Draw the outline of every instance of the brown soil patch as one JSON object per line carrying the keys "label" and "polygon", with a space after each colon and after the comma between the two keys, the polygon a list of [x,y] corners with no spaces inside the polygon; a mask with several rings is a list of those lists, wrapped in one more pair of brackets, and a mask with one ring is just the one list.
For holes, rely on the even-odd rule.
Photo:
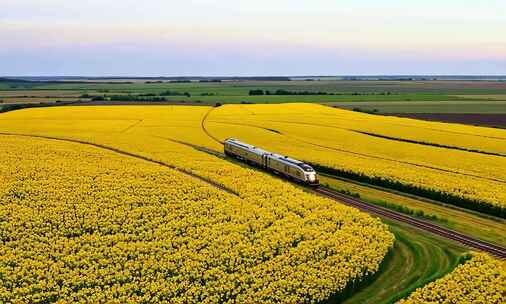
{"label": "brown soil patch", "polygon": [[402,117],[405,117],[424,120],[445,122],[454,123],[458,123],[472,125],[503,128],[506,128],[506,114],[478,114],[456,113],[395,113],[391,115]]}

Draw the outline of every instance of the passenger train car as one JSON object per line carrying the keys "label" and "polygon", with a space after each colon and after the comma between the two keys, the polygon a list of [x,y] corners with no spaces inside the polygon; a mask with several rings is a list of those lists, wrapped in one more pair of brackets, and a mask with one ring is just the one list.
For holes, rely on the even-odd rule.
{"label": "passenger train car", "polygon": [[318,186],[319,182],[316,173],[311,166],[308,165],[303,162],[283,156],[278,154],[272,153],[254,146],[241,142],[235,139],[230,138],[224,141],[224,153],[228,156],[240,159],[248,163],[277,173],[301,183],[313,186]]}

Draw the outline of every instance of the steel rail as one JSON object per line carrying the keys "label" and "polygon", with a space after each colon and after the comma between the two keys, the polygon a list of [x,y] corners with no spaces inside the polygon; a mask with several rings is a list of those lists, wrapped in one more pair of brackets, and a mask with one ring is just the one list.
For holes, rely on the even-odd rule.
{"label": "steel rail", "polygon": [[359,209],[366,212],[399,222],[404,223],[419,229],[460,243],[470,248],[480,250],[502,259],[506,259],[506,248],[483,241],[449,229],[442,227],[427,221],[403,214],[399,212],[375,205],[347,195],[329,189],[327,188],[319,187],[311,191],[339,202]]}

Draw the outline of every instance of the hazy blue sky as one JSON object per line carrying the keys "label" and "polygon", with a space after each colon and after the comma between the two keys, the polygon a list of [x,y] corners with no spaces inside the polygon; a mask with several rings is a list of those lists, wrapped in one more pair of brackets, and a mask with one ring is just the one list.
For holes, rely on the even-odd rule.
{"label": "hazy blue sky", "polygon": [[179,0],[0,0],[0,75],[227,75],[332,75],[355,74],[506,74],[506,0],[349,0]]}

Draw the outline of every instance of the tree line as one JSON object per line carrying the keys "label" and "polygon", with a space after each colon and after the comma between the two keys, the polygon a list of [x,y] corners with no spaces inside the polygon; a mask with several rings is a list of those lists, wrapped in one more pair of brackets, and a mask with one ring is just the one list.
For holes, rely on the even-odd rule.
{"label": "tree line", "polygon": [[274,91],[259,89],[253,89],[249,91],[249,96],[268,95],[351,95],[355,96],[378,95],[392,95],[392,92],[388,91],[384,92],[351,92],[341,93],[337,92],[315,91],[293,91],[282,89],[278,89]]}

